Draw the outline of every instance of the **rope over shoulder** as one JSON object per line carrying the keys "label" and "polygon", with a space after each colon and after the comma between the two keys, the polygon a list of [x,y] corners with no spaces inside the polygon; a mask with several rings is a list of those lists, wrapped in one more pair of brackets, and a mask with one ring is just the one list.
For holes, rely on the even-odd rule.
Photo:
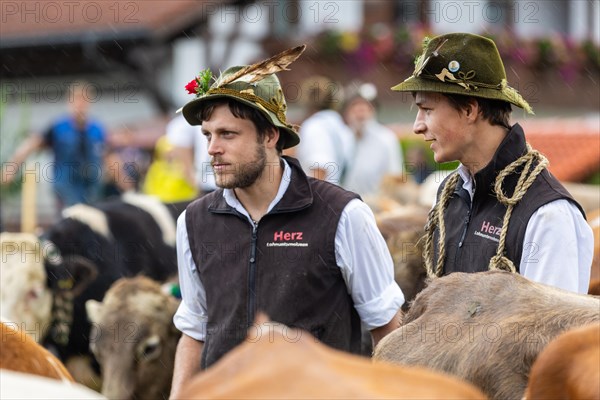
{"label": "rope over shoulder", "polygon": [[[504,270],[516,273],[516,268],[513,262],[505,256],[506,237],[511,216],[514,208],[525,195],[537,177],[549,164],[547,158],[527,143],[527,152],[502,170],[496,178],[494,185],[494,192],[499,202],[507,207],[503,220],[498,247],[496,253],[489,261],[488,270]],[[429,213],[428,221],[425,228],[425,235],[424,262],[428,277],[432,278],[441,276],[445,259],[445,233],[444,212],[459,180],[459,175],[457,171],[448,178],[442,190],[439,200]],[[506,177],[516,172],[523,165],[512,197],[507,197],[502,188]],[[437,228],[439,234],[437,242],[438,246],[438,255],[434,269],[433,263],[434,253],[434,235]]]}
{"label": "rope over shoulder", "polygon": [[[504,168],[497,177],[495,182],[494,189],[498,201],[508,207],[504,216],[496,255],[490,259],[489,270],[502,269],[512,272],[516,272],[515,264],[505,256],[506,237],[510,220],[514,207],[524,196],[539,174],[546,168],[549,163],[546,157],[536,150],[535,150],[527,143],[527,153]],[[524,165],[513,193],[513,197],[507,197],[502,189],[505,178],[516,171],[522,165]]]}

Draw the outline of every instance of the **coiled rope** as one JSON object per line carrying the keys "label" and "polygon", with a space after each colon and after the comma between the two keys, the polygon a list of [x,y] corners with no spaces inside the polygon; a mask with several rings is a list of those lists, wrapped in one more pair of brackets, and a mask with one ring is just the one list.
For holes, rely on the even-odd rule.
{"label": "coiled rope", "polygon": [[[494,186],[495,194],[499,202],[507,207],[503,220],[497,252],[490,260],[488,269],[493,270],[500,269],[516,273],[516,268],[513,262],[505,256],[506,237],[510,220],[514,207],[524,196],[537,177],[549,165],[546,157],[533,148],[527,143],[527,152],[502,170],[496,178]],[[439,200],[430,212],[425,230],[424,262],[428,277],[433,278],[441,275],[445,258],[445,231],[444,212],[459,180],[459,174],[456,172],[448,178],[440,196]],[[512,197],[507,197],[502,188],[505,178],[515,172],[522,164],[523,166]],[[438,243],[438,255],[434,269],[433,263],[434,253],[434,233],[437,228],[439,232]]]}

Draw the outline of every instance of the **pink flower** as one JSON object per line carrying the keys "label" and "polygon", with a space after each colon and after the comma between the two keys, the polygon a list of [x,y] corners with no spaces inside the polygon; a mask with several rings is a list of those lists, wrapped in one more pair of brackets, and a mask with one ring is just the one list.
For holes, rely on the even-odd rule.
{"label": "pink flower", "polygon": [[195,79],[191,81],[185,86],[185,88],[188,92],[188,94],[195,94],[197,93],[196,89],[197,89],[199,85],[196,79]]}

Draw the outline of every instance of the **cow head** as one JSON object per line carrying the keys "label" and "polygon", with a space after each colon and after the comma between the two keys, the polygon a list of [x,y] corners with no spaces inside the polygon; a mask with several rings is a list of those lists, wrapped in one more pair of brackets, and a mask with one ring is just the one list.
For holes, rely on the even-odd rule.
{"label": "cow head", "polygon": [[[17,324],[20,329],[26,332],[39,342],[48,334],[50,328],[52,333],[56,327],[57,314],[65,315],[70,307],[70,300],[80,294],[97,275],[97,268],[89,261],[80,257],[71,257],[63,258],[57,247],[51,242],[27,233],[12,233],[2,232],[0,238],[2,249],[0,292],[0,313],[4,321]],[[68,311],[65,318],[69,319]]]}
{"label": "cow head", "polygon": [[51,321],[52,293],[47,284],[47,277],[44,265],[44,250],[41,242],[35,235],[27,233],[16,233],[0,232],[1,251],[0,274],[0,314],[4,322],[9,322],[17,325],[19,329],[27,333],[39,342],[43,337]]}
{"label": "cow head", "polygon": [[112,399],[151,398],[166,398],[169,394],[176,347],[180,334],[173,325],[172,319],[178,305],[175,299],[162,291],[159,284],[145,277],[140,276],[133,278],[121,278],[107,292],[102,303],[91,299],[86,302],[86,309],[88,317],[92,323],[92,330],[90,334],[90,348],[101,366],[103,383],[102,392],[105,396]]}
{"label": "cow head", "polygon": [[88,259],[84,257],[76,255],[69,255],[63,258],[60,254],[59,250],[50,241],[45,241],[46,245],[53,250],[48,252],[45,265],[48,279],[47,283],[53,294],[52,315],[52,320],[49,333],[54,343],[63,346],[67,345],[73,321],[73,300],[81,294],[96,278],[98,274],[98,269],[95,264]]}

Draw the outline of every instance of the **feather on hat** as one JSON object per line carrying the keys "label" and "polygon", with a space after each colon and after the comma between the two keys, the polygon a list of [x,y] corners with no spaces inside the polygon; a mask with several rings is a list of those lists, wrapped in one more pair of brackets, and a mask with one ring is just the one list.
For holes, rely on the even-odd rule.
{"label": "feather on hat", "polygon": [[289,70],[287,67],[292,63],[302,54],[306,47],[305,45],[300,45],[282,52],[265,60],[246,66],[231,67],[224,71],[209,88],[212,73],[204,71],[186,86],[189,93],[197,95],[195,99],[187,103],[181,110],[188,123],[192,125],[201,125],[199,113],[206,103],[208,101],[220,98],[230,98],[241,102],[262,112],[273,125],[278,128],[284,141],[284,148],[292,147],[299,143],[298,127],[286,122],[286,114],[287,106],[280,83],[276,75],[277,72]]}

